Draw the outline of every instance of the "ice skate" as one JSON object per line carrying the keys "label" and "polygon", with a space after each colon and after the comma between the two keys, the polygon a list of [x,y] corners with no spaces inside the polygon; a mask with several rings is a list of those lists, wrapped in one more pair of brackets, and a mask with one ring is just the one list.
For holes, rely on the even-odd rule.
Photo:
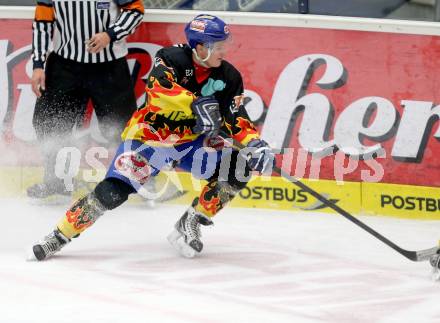
{"label": "ice skate", "polygon": [[430,257],[430,263],[432,267],[432,272],[431,276],[432,280],[437,281],[439,281],[440,279],[440,253],[439,255],[438,253]]}
{"label": "ice skate", "polygon": [[36,260],[41,261],[47,259],[60,250],[68,243],[72,241],[66,237],[57,229],[56,229],[41,240],[34,244],[27,260]]}
{"label": "ice skate", "polygon": [[30,200],[33,204],[56,205],[68,204],[71,199],[71,192],[66,190],[63,182],[43,182],[30,186],[27,190],[27,195]]}
{"label": "ice skate", "polygon": [[202,241],[200,240],[201,236],[200,225],[212,225],[213,223],[210,218],[198,212],[191,206],[177,222],[173,231],[169,234],[167,238],[171,245],[183,256],[187,258],[191,258],[202,251],[203,247]]}

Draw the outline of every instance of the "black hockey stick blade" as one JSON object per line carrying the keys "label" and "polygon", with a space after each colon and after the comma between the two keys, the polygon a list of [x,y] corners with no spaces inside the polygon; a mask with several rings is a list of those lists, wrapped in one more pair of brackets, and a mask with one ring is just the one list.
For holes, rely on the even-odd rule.
{"label": "black hockey stick blade", "polygon": [[[302,182],[297,178],[292,176],[276,166],[274,166],[273,171],[293,184],[299,187],[304,191],[308,193],[328,207],[332,209],[373,236],[399,253],[408,259],[416,262],[429,260],[431,257],[439,252],[440,247],[433,247],[433,248],[416,251],[407,250],[400,247],[390,240],[364,223],[336,204]],[[242,149],[246,147],[239,142],[228,136],[225,132],[221,131],[220,135],[236,149]]]}

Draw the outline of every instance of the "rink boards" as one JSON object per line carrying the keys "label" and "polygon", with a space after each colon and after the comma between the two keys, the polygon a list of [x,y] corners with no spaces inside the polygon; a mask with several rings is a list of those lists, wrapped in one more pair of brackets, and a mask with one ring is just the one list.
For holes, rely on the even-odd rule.
{"label": "rink boards", "polygon": [[[359,214],[382,215],[411,219],[440,219],[440,189],[433,187],[402,185],[375,183],[345,182],[338,185],[336,181],[324,180],[300,180],[305,184],[345,210],[354,215]],[[334,213],[332,209],[325,205],[297,186],[280,177],[266,177],[254,176],[246,188],[241,191],[230,205],[234,207],[272,209],[296,212],[316,211]],[[200,192],[205,182],[193,179],[188,173],[174,172],[165,172],[156,180],[156,190],[170,196],[163,203],[182,204],[189,204]],[[42,176],[42,169],[38,167],[2,167],[0,171],[0,197],[14,198],[19,197],[25,197],[25,189],[40,180]],[[76,198],[92,190],[96,186],[96,181],[86,182],[83,170],[75,179],[75,191],[73,197]],[[142,204],[143,199],[137,195],[133,195],[128,203]],[[104,176],[104,169],[93,179],[98,180]],[[158,193],[157,197],[161,199],[162,195]],[[174,192],[177,186],[179,192]]]}
{"label": "rink boards", "polygon": [[[439,191],[440,179],[439,107],[440,61],[434,59],[440,51],[440,34],[437,23],[306,15],[218,12],[231,26],[234,40],[229,59],[242,73],[244,80],[246,109],[264,139],[275,148],[283,148],[284,164],[313,188],[351,213],[363,213],[425,219],[440,219]],[[0,122],[5,145],[1,145],[0,176],[7,185],[1,185],[0,196],[22,196],[26,188],[40,177],[40,156],[32,123],[35,98],[30,86],[31,64],[30,60],[33,8],[0,7]],[[148,10],[138,32],[128,38],[129,64],[136,83],[135,87],[139,106],[144,100],[145,77],[152,66],[152,57],[161,47],[184,41],[182,30],[185,22],[195,15],[194,11]],[[331,210],[294,185],[274,176],[271,180],[257,179],[241,192],[232,205],[240,207],[271,208],[286,210]],[[75,129],[76,138],[98,146],[105,146],[94,115],[89,108],[85,128]],[[188,203],[199,190],[181,174],[185,183],[184,194],[170,203]],[[81,191],[92,190],[95,182],[81,178]],[[81,156],[81,165],[85,164],[85,157]],[[82,150],[84,156],[89,147]]]}

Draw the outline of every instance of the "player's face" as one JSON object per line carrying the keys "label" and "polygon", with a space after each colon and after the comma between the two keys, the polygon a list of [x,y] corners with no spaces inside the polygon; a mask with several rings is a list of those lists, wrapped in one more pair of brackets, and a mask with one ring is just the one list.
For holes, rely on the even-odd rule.
{"label": "player's face", "polygon": [[209,47],[205,45],[201,46],[200,47],[200,51],[199,56],[203,59],[209,56],[209,49],[211,49],[211,54],[207,61],[205,61],[205,64],[209,67],[218,67],[220,66],[222,61],[226,55],[228,50],[229,40],[224,40],[226,41],[221,41],[213,43]]}

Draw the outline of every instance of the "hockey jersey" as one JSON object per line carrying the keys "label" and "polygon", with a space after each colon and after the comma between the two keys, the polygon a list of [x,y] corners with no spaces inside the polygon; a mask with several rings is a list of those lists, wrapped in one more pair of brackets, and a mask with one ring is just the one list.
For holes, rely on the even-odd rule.
{"label": "hockey jersey", "polygon": [[245,145],[254,138],[258,138],[258,134],[243,105],[243,84],[241,75],[235,67],[224,60],[219,67],[201,71],[202,67],[193,62],[191,48],[187,45],[177,45],[172,47],[162,48],[156,55],[153,68],[147,81],[146,91],[147,95],[147,102],[145,106],[134,113],[122,134],[122,140],[134,139],[151,144],[172,144],[177,145],[195,140],[200,135],[192,132],[192,128],[195,124],[195,117],[191,109],[191,103],[199,96],[208,96],[213,95],[219,102],[222,119],[222,130],[238,141]]}

